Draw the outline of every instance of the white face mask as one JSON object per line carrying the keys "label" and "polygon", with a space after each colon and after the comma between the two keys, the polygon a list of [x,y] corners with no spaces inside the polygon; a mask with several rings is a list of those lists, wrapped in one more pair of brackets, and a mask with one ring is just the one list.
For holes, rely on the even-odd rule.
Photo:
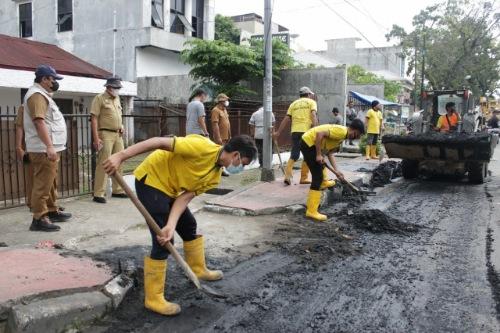
{"label": "white face mask", "polygon": [[227,106],[225,107],[229,106],[229,101],[224,101],[224,106]]}
{"label": "white face mask", "polygon": [[119,96],[120,92],[120,89],[116,89],[115,88],[111,89],[113,94],[115,97]]}

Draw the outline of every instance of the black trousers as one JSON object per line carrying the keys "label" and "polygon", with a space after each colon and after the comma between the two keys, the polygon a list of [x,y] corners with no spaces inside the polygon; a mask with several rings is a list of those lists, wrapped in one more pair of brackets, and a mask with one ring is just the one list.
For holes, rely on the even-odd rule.
{"label": "black trousers", "polygon": [[312,181],[310,187],[311,190],[320,190],[321,183],[323,182],[323,170],[324,166],[316,161],[316,149],[314,145],[310,147],[301,139],[300,146],[300,151],[301,151],[305,161],[310,170],[312,177]]}
{"label": "black trousers", "polygon": [[305,133],[301,132],[294,132],[291,134],[292,138],[292,147],[290,157],[292,160],[296,161],[298,160],[300,156],[302,135]]}
{"label": "black trousers", "polygon": [[263,139],[254,139],[258,152],[258,158],[261,169],[263,166]]}
{"label": "black trousers", "polygon": [[[135,181],[136,192],[139,199],[153,218],[160,228],[162,228],[166,225],[170,211],[175,199],[170,197],[163,192],[150,186],[145,184],[146,175],[143,179]],[[180,217],[176,227],[176,231],[183,241],[191,241],[197,238],[197,223],[195,218],[190,211],[188,207]],[[150,255],[151,259],[160,260],[167,259],[169,252],[158,243],[156,235],[153,230],[150,229],[152,240],[152,247]]]}

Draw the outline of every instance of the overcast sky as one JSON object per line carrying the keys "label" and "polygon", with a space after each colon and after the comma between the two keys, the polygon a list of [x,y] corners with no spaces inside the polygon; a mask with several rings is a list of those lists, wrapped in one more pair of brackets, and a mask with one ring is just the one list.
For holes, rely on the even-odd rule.
{"label": "overcast sky", "polygon": [[[298,0],[274,0],[273,21],[288,28],[291,33],[300,35],[298,42],[307,49],[316,50],[327,49],[324,40],[334,38],[359,37],[363,39],[358,45],[362,47],[369,47],[370,45],[356,30],[345,22],[322,2],[326,2],[329,6],[353,25],[374,44],[378,46],[390,45],[385,38],[385,34],[389,31],[393,24],[398,24],[411,31],[411,24],[413,16],[427,6],[440,2],[439,0]],[[230,16],[255,12],[263,17],[264,7],[264,0],[215,0],[215,11],[220,14]]]}

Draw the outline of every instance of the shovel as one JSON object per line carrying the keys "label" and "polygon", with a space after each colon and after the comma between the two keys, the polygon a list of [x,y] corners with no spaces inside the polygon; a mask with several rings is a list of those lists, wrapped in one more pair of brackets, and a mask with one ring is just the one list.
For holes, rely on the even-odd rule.
{"label": "shovel", "polygon": [[[365,190],[363,190],[356,186],[347,180],[345,178],[342,182],[348,186],[354,193],[358,194],[375,195],[376,193],[376,192]],[[333,174],[334,172],[333,168],[329,165],[325,163],[325,165]]]}
{"label": "shovel", "polygon": [[280,168],[282,171],[284,175],[286,175],[281,156],[279,146],[276,139],[273,139],[273,141],[279,160],[280,164]]}
{"label": "shovel", "polygon": [[[211,296],[222,298],[224,298],[227,296],[222,295],[213,289],[205,285],[203,285],[194,273],[189,266],[174,247],[169,240],[164,246],[172,255],[184,271],[186,275],[196,287],[199,290]],[[153,230],[156,235],[161,235],[161,230],[152,217],[143,205],[135,194],[126,183],[121,175],[116,172],[113,177],[126,193],[136,207],[144,217],[149,227]]]}

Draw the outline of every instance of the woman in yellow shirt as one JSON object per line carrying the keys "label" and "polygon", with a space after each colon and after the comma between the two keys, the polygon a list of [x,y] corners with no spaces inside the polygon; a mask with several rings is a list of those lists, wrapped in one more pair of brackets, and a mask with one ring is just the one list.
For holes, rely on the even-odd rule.
{"label": "woman in yellow shirt", "polygon": [[348,127],[337,125],[327,124],[318,126],[311,129],[304,133],[300,144],[300,148],[306,162],[312,174],[312,179],[306,205],[306,216],[314,219],[318,221],[325,221],[327,216],[319,213],[318,210],[321,198],[321,190],[334,185],[335,183],[326,180],[326,176],[325,163],[323,153],[327,155],[331,165],[338,179],[344,180],[344,176],[337,166],[333,155],[335,151],[345,139],[349,139],[353,140],[359,138],[365,131],[363,122],[359,119],[354,119]]}
{"label": "woman in yellow shirt", "polygon": [[154,151],[134,170],[136,192],[139,199],[161,228],[163,234],[157,237],[151,229],[152,245],[150,256],[144,258],[145,307],[155,312],[165,315],[174,315],[180,313],[180,306],[164,299],[168,251],[162,246],[169,241],[173,241],[174,230],[182,237],[186,261],[200,280],[220,280],[223,275],[221,271],[208,270],[205,263],[204,242],[202,235],[197,234],[197,221],[188,208],[188,203],[197,195],[217,186],[221,180],[222,166],[230,173],[242,172],[244,166],[249,164],[257,157],[257,149],[253,140],[245,135],[232,138],[223,146],[218,145],[202,135],[193,134],[185,137],[159,137],[145,140],[111,156],[104,163],[104,170],[110,175],[117,171],[122,162],[143,152]]}

